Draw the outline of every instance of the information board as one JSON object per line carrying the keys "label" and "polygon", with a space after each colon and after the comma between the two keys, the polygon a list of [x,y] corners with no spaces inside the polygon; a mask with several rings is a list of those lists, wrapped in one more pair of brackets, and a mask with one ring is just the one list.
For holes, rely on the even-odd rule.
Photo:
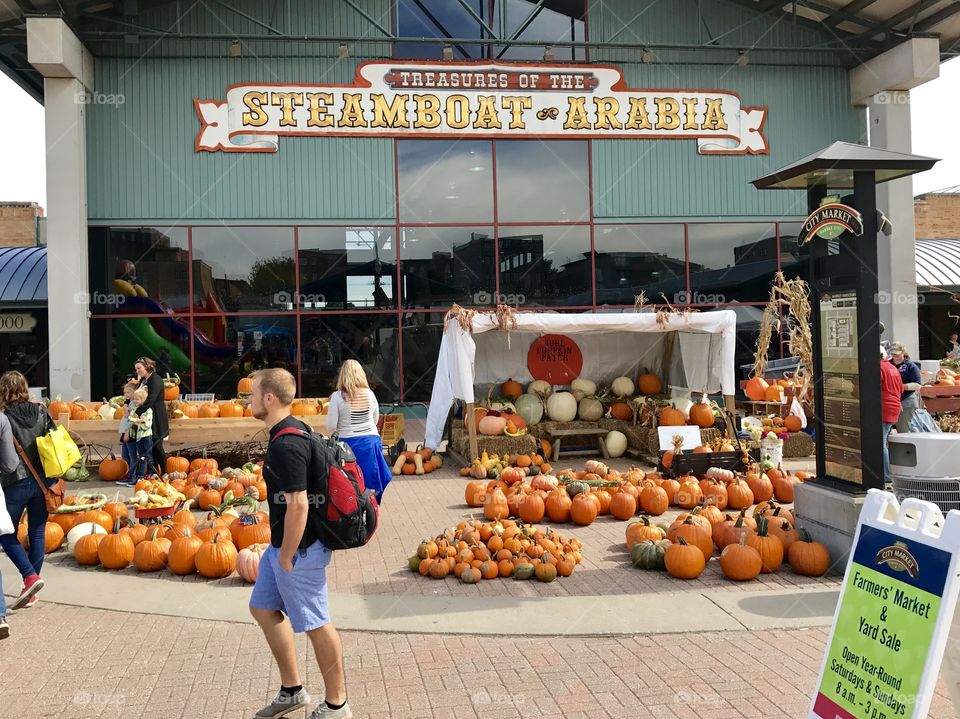
{"label": "information board", "polygon": [[893,494],[871,488],[862,509],[833,624],[809,719],[886,719],[927,716],[957,600],[957,556],[960,549],[960,512],[950,511],[946,522],[935,504],[907,498],[901,506]]}
{"label": "information board", "polygon": [[828,475],[856,484],[863,484],[863,474],[861,458],[861,428],[859,402],[858,336],[857,325],[857,305],[855,289],[822,294],[820,305],[821,363],[823,374],[823,408],[825,459],[825,470]]}

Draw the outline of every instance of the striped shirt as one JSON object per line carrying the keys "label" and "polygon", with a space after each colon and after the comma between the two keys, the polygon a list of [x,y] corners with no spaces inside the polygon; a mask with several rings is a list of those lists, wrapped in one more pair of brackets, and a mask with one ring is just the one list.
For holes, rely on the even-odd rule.
{"label": "striped shirt", "polygon": [[334,392],[331,396],[328,410],[327,423],[328,432],[338,434],[341,438],[373,435],[378,434],[377,424],[379,417],[379,406],[376,397],[370,389],[364,389],[359,392],[357,397],[349,400],[339,391]]}

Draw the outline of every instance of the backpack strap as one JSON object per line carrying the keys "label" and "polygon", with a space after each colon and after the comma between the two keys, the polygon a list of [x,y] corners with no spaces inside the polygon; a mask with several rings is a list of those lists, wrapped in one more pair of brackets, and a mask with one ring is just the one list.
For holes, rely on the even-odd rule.
{"label": "backpack strap", "polygon": [[300,436],[309,436],[309,433],[305,430],[293,427],[286,427],[278,431],[270,440],[271,443],[283,436],[295,435]]}

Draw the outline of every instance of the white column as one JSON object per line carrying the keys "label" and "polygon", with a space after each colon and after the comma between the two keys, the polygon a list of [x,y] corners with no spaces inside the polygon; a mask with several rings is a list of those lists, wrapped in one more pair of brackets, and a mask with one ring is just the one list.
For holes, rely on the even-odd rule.
{"label": "white column", "polygon": [[[907,177],[880,184],[877,188],[877,206],[890,220],[894,229],[892,235],[878,234],[878,276],[880,320],[886,329],[883,339],[904,342],[914,359],[919,359],[918,307],[917,302],[914,211],[913,204],[913,177]],[[870,146],[906,153],[911,153],[910,91],[887,91],[874,96],[869,104]]]}
{"label": "white column", "polygon": [[93,64],[92,58],[66,24],[58,18],[27,18],[28,60],[44,77],[45,135],[47,190],[48,303],[50,396],[90,398],[90,365],[87,213],[86,196],[85,113],[85,92],[92,89]]}

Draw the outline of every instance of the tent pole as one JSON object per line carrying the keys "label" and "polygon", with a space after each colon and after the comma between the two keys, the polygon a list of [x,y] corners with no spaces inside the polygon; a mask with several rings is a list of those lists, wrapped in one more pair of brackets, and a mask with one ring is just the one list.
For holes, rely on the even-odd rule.
{"label": "tent pole", "polygon": [[479,457],[476,422],[474,408],[474,403],[472,402],[466,404],[466,423],[468,430],[470,451],[471,453],[471,460]]}
{"label": "tent pole", "polygon": [[664,390],[669,390],[670,384],[670,369],[672,358],[673,346],[675,339],[676,331],[666,332],[666,339],[663,357],[663,370],[662,368]]}

